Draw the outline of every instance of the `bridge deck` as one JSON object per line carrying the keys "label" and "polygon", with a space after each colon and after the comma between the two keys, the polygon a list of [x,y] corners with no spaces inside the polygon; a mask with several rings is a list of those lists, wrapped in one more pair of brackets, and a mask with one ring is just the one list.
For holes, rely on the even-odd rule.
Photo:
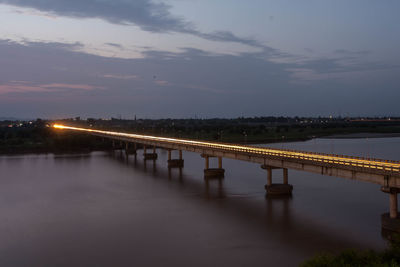
{"label": "bridge deck", "polygon": [[142,143],[148,145],[153,145],[170,149],[178,149],[213,155],[250,161],[273,166],[278,167],[290,168],[319,173],[323,174],[367,181],[377,183],[386,186],[400,187],[400,169],[400,161],[366,158],[350,156],[319,153],[291,150],[277,149],[244,145],[222,143],[161,137],[101,130],[81,128],[55,124],[53,128],[81,131],[100,136],[125,141]]}

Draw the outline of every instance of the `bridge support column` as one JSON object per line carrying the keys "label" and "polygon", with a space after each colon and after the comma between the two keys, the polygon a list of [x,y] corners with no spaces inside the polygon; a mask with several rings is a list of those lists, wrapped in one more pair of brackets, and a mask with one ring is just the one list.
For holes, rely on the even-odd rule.
{"label": "bridge support column", "polygon": [[179,150],[179,159],[172,159],[171,153],[172,155],[172,150],[169,149],[168,152],[168,168],[182,168],[184,165],[184,160],[182,158],[182,150]]}
{"label": "bridge support column", "polygon": [[290,196],[292,193],[293,187],[292,185],[288,183],[288,170],[287,168],[283,168],[283,182],[282,184],[276,183],[272,183],[272,170],[277,168],[270,166],[266,165],[262,165],[261,168],[267,170],[267,183],[265,186],[266,191],[268,196]]}
{"label": "bridge support column", "polygon": [[222,157],[218,157],[218,168],[209,168],[209,158],[214,156],[206,155],[203,154],[201,155],[204,159],[205,157],[205,162],[204,177],[205,179],[216,178],[223,178],[224,176],[225,171],[222,167]]}
{"label": "bridge support column", "polygon": [[144,160],[156,160],[158,156],[156,152],[156,149],[154,145],[153,148],[153,153],[147,153],[146,146],[145,144],[143,147],[144,151],[143,156],[144,156]]}
{"label": "bridge support column", "polygon": [[287,168],[283,168],[283,184],[288,185],[288,170]]}
{"label": "bridge support column", "polygon": [[136,154],[136,143],[134,147],[135,148],[130,147],[129,142],[126,142],[125,147],[125,153],[127,157],[129,154]]}
{"label": "bridge support column", "polygon": [[269,167],[267,169],[267,186],[271,186],[272,184],[272,169],[273,168]]}
{"label": "bridge support column", "polygon": [[398,212],[398,194],[400,191],[400,189],[396,188],[388,187],[382,187],[381,190],[382,191],[389,194],[389,212],[381,215],[382,233],[390,239],[391,238],[393,233],[399,234],[400,232],[400,218]]}

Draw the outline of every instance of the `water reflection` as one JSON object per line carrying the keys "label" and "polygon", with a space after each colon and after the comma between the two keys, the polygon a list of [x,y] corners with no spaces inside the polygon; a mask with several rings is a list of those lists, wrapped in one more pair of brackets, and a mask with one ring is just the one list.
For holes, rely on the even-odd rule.
{"label": "water reflection", "polygon": [[[224,181],[230,178],[208,179],[199,179],[193,180],[183,174],[184,170],[181,167],[177,172],[168,167],[165,159],[165,167],[161,168],[157,173],[146,168],[147,163],[143,160],[143,166],[134,162],[129,162],[136,171],[142,171],[148,174],[152,174],[152,177],[165,178],[159,180],[171,183],[178,183],[183,186],[177,194],[184,197],[188,191],[192,194],[211,202],[212,206],[207,208],[214,208],[222,212],[229,221],[243,224],[245,228],[249,227],[263,237],[280,246],[294,250],[306,253],[310,251],[321,251],[332,251],[332,252],[346,248],[359,248],[364,249],[371,248],[361,239],[358,240],[346,235],[346,231],[341,232],[340,230],[328,227],[318,221],[314,221],[293,210],[293,196],[271,196],[263,195],[263,198],[257,198],[244,194],[243,195],[227,192],[224,186]],[[114,158],[119,162],[126,163],[126,158],[123,156]],[[157,168],[156,161],[152,161],[153,168]]]}
{"label": "water reflection", "polygon": [[226,198],[226,196],[223,185],[224,178],[218,178],[210,179],[206,178],[205,180],[204,178],[205,190],[205,196],[207,200],[216,199],[222,199]]}
{"label": "water reflection", "polygon": [[[197,154],[185,153],[185,169],[168,169],[166,154],[161,152],[157,161],[143,161],[141,153],[136,157],[117,151],[110,152],[53,159],[53,156],[20,156],[17,161],[12,157],[3,157],[0,162],[2,173],[0,181],[0,210],[2,214],[0,221],[0,266],[161,266],[165,265],[188,266],[293,266],[318,252],[325,251],[336,252],[345,248],[380,248],[379,239],[365,238],[375,230],[380,235],[380,228],[374,229],[360,227],[369,223],[359,214],[363,209],[369,212],[371,207],[365,208],[369,196],[373,204],[378,201],[360,184],[348,190],[351,184],[338,182],[331,177],[324,179],[319,176],[292,172],[290,178],[295,187],[294,198],[265,198],[265,172],[256,165],[227,160],[223,162],[227,172],[225,179],[203,180],[203,161]],[[347,213],[338,212],[346,209],[343,199],[358,209],[355,216],[351,218],[352,210]],[[341,193],[339,200],[336,195],[323,199],[331,190]],[[340,220],[345,221],[345,227],[336,224]],[[358,196],[354,196],[354,188],[358,189]],[[322,201],[324,210],[318,209]]]}
{"label": "water reflection", "polygon": [[[171,180],[177,176],[178,179],[181,184],[185,183],[184,182],[183,177],[183,169],[182,167],[180,168],[168,168],[168,179]],[[175,175],[173,174],[176,173]]]}
{"label": "water reflection", "polygon": [[69,160],[67,161],[76,160],[78,161],[90,159],[91,155],[92,154],[89,153],[85,154],[55,154],[53,157],[54,160],[57,161],[62,161]]}

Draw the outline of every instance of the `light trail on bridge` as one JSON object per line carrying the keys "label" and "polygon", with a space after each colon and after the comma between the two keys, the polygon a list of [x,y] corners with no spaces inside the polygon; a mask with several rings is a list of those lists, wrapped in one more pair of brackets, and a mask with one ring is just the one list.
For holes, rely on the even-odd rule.
{"label": "light trail on bridge", "polygon": [[349,156],[298,151],[249,146],[247,145],[231,144],[203,141],[180,139],[175,138],[161,137],[120,132],[100,130],[76,127],[59,124],[55,124],[52,126],[56,129],[64,129],[104,135],[111,137],[119,137],[130,138],[138,140],[159,142],[158,143],[176,144],[223,150],[225,151],[249,153],[259,156],[272,157],[281,157],[287,159],[297,159],[312,162],[316,164],[321,163],[334,165],[345,166],[382,171],[390,173],[391,175],[400,176],[400,161],[385,160],[379,159],[373,159]]}

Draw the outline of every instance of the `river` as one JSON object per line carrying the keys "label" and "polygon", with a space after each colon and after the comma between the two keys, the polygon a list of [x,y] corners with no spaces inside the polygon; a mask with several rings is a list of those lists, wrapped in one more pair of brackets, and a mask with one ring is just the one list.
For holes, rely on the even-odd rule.
{"label": "river", "polygon": [[[158,160],[144,162],[140,150],[136,159],[131,155],[128,160],[121,152],[95,152],[88,154],[52,155],[54,154],[0,156],[0,266],[295,266],[319,252],[337,252],[346,248],[369,249],[384,249],[387,244],[381,234],[380,215],[388,210],[389,197],[380,191],[379,185],[296,171],[289,170],[289,181],[294,187],[292,198],[270,199],[265,197],[266,172],[257,164],[226,159],[222,162],[227,174],[224,179],[206,182],[203,177],[204,160],[197,154],[184,152],[185,166],[181,172],[176,169],[168,171],[166,151],[158,150]],[[376,138],[372,139],[316,139],[304,142],[273,144],[264,146],[400,160],[400,138]],[[273,182],[282,181],[282,170],[273,170]],[[217,166],[216,159],[211,159],[211,166]]]}

